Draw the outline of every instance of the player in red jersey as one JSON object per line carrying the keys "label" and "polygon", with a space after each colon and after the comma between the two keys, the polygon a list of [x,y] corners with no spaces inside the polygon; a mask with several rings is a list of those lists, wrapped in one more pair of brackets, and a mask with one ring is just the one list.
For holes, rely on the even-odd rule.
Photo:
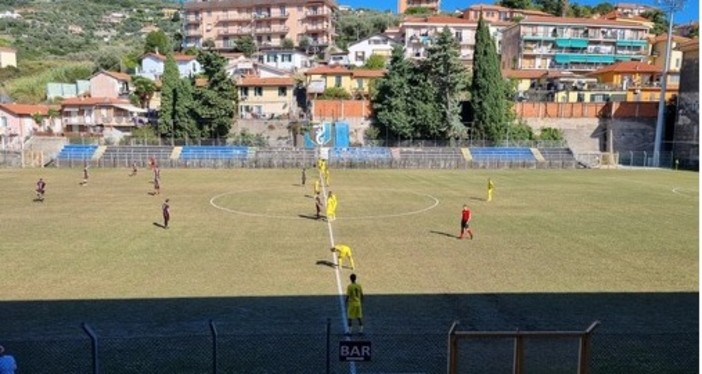
{"label": "player in red jersey", "polygon": [[473,238],[473,234],[471,229],[470,228],[470,221],[472,217],[471,211],[470,210],[467,205],[464,205],[463,208],[461,218],[461,230],[460,234],[459,239],[463,239],[464,233],[468,233],[470,237],[471,241]]}

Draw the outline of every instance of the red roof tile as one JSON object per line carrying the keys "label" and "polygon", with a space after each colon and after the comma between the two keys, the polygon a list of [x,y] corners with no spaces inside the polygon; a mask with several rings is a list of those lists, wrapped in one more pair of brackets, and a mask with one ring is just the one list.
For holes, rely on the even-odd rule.
{"label": "red roof tile", "polygon": [[[673,34],[671,39],[675,42],[680,43],[686,43],[694,39],[692,39]],[[658,42],[667,41],[668,34],[664,33],[653,38],[653,42]]]}
{"label": "red roof tile", "polygon": [[304,73],[307,75],[351,75],[352,71],[342,66],[333,66],[321,65],[309,69]]}
{"label": "red roof tile", "polygon": [[36,114],[47,115],[50,107],[47,105],[37,104],[39,105],[25,104],[9,103],[7,104],[0,104],[0,109],[4,110],[16,116],[30,116]]}
{"label": "red roof tile", "polygon": [[430,16],[426,17],[406,17],[401,23],[414,23],[435,24],[439,24],[443,25],[450,24],[466,24],[477,25],[477,21],[454,17],[448,16]]}
{"label": "red roof tile", "polygon": [[602,68],[587,75],[598,75],[604,73],[610,72],[619,73],[661,73],[661,68],[641,62],[633,61],[623,61]]}
{"label": "red roof tile", "polygon": [[354,78],[379,78],[385,76],[386,72],[383,70],[360,69],[359,69],[355,69],[351,71]]}
{"label": "red roof tile", "polygon": [[580,18],[570,17],[557,17],[535,16],[529,15],[520,21],[520,24],[561,24],[572,25],[574,24],[579,25],[596,26],[600,25],[605,26],[618,26],[632,28],[643,28],[648,29],[648,27],[643,25],[627,22],[603,19]]}
{"label": "red roof tile", "polygon": [[549,70],[502,70],[503,77],[513,79],[536,79],[540,78],[546,74]]}
{"label": "red roof tile", "polygon": [[293,86],[295,83],[294,79],[290,77],[272,77],[268,78],[254,77],[244,77],[236,84],[239,86]]}
{"label": "red roof tile", "polygon": [[[196,59],[196,56],[192,55],[180,54],[174,54],[173,56],[176,62],[177,61],[191,61]],[[148,57],[152,57],[156,59],[161,61],[165,61],[167,56],[163,55],[154,53],[148,53],[144,55],[143,54],[142,59],[148,56]]]}
{"label": "red roof tile", "polygon": [[125,81],[130,82],[131,80],[131,76],[125,73],[110,71],[106,71],[104,70],[94,74],[97,75],[101,73],[105,74],[111,77],[121,81]]}
{"label": "red roof tile", "polygon": [[79,97],[77,98],[70,98],[64,99],[61,103],[62,106],[92,105],[97,105],[104,104],[102,105],[125,104],[129,104],[129,101],[125,99],[114,98],[104,97]]}
{"label": "red roof tile", "polygon": [[0,51],[3,52],[15,52],[15,54],[17,50],[13,48],[9,47],[1,47],[0,45]]}

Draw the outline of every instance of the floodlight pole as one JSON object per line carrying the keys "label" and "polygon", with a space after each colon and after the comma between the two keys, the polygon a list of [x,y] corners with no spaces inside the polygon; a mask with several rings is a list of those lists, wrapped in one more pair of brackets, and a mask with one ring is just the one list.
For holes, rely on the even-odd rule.
{"label": "floodlight pole", "polygon": [[666,51],[664,58],[664,66],[661,78],[661,87],[657,117],[654,143],[653,162],[653,167],[660,167],[660,155],[662,143],[662,138],[664,127],[664,120],[666,105],[666,100],[665,98],[667,86],[667,78],[670,65],[670,56],[672,48],[672,40],[673,18],[674,13],[682,8],[684,4],[684,0],[660,0],[659,3],[665,5],[666,9],[669,13],[668,23],[669,22],[667,37]]}

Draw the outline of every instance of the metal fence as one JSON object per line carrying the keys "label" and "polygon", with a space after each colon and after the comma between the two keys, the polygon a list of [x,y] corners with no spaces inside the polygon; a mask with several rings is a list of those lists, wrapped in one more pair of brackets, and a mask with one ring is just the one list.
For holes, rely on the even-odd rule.
{"label": "metal fence", "polygon": [[[18,360],[19,372],[36,374],[71,373],[129,374],[134,373],[246,373],[349,373],[352,365],[358,373],[446,373],[449,367],[449,322],[431,329],[414,326],[410,320],[400,331],[393,322],[387,327],[375,324],[373,330],[361,336],[346,337],[339,324],[321,320],[314,323],[294,322],[243,327],[241,323],[204,321],[179,324],[119,324],[99,323],[75,327],[75,335],[26,339],[3,338],[3,346]],[[592,333],[587,364],[589,373],[696,373],[699,364],[697,332],[645,333],[606,333],[599,330]],[[527,336],[522,343],[521,359],[524,372],[553,373],[577,373],[580,347],[576,338],[548,339]],[[515,349],[514,340],[488,338],[461,343],[457,354],[459,373],[511,372]],[[371,361],[352,364],[341,360],[339,344],[348,341],[371,342]]]}
{"label": "metal fence", "polygon": [[22,160],[21,153],[16,151],[0,150],[0,167],[15,168],[19,168],[22,164]]}

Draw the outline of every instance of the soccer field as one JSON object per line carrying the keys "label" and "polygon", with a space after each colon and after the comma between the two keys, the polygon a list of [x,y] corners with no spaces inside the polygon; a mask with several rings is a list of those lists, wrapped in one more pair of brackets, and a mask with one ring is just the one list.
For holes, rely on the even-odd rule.
{"label": "soccer field", "polygon": [[[352,246],[356,271],[367,297],[364,307],[367,335],[439,334],[441,346],[432,349],[445,353],[445,333],[451,321],[460,319],[463,330],[582,330],[595,320],[602,320],[602,334],[647,334],[693,333],[696,341],[698,325],[699,189],[697,173],[665,171],[521,170],[440,171],[420,170],[332,170],[331,189],[338,197],[337,221],[314,220],[313,170],[308,170],[307,186],[300,186],[300,170],[202,169],[163,169],[160,196],[152,196],[151,172],[143,169],[133,178],[126,169],[92,169],[89,184],[81,187],[82,169],[0,170],[0,236],[1,240],[0,307],[5,323],[0,324],[0,337],[21,342],[32,338],[71,335],[85,322],[100,326],[155,324],[164,329],[182,330],[183,325],[212,319],[235,325],[237,329],[296,334],[300,325],[321,328],[327,317],[338,332],[344,327],[338,293],[346,287],[351,269],[336,270],[328,265],[335,260],[329,249],[332,242]],[[472,208],[475,240],[457,240],[462,204]],[[429,368],[395,358],[393,365],[376,362],[373,370],[435,372],[436,362]],[[48,182],[45,202],[34,202],[33,186],[40,176]],[[161,228],[161,204],[166,197],[171,203],[171,224],[168,230]],[[487,177],[497,185],[493,202],[485,202]],[[260,372],[324,372],[323,368],[286,369]],[[686,372],[693,358],[668,372]],[[16,354],[21,367],[36,358]]]}

